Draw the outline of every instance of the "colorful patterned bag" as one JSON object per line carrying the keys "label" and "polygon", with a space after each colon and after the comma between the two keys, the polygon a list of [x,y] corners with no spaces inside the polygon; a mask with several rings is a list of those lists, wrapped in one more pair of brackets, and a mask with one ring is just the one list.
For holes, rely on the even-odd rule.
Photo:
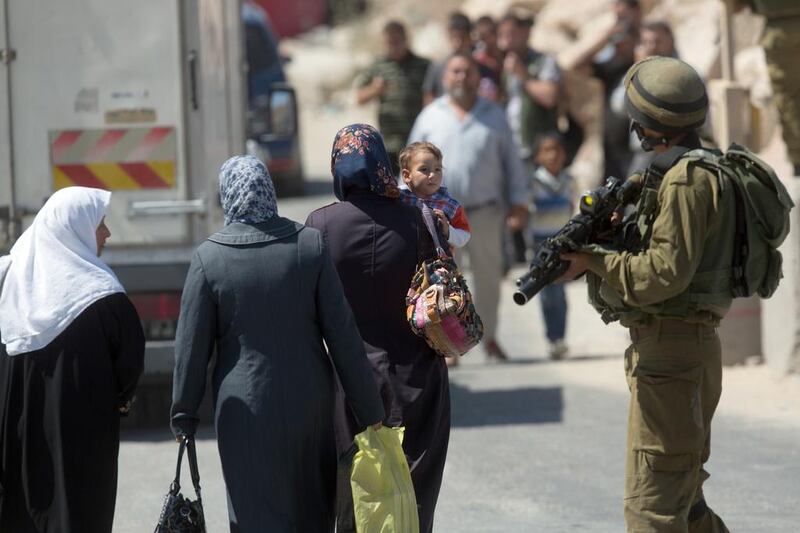
{"label": "colorful patterned bag", "polygon": [[423,219],[435,245],[437,257],[433,260],[422,259],[411,283],[406,299],[408,321],[412,330],[425,339],[429,346],[441,356],[458,356],[463,355],[479,343],[483,335],[483,325],[472,303],[472,298],[464,278],[452,257],[447,254],[440,244],[432,213],[428,207],[423,204],[422,211]]}

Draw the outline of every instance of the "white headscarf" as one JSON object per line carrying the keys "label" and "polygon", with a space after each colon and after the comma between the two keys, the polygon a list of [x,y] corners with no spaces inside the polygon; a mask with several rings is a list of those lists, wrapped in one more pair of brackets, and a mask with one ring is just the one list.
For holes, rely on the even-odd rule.
{"label": "white headscarf", "polygon": [[5,280],[0,290],[0,336],[9,356],[30,352],[45,347],[70,325],[72,321],[94,302],[110,294],[125,291],[114,274],[97,255],[96,230],[105,214],[112,194],[108,191],[82,187],[68,187],[55,192],[40,210],[31,226],[25,231],[12,248],[9,255],[0,259],[0,280],[5,275]]}

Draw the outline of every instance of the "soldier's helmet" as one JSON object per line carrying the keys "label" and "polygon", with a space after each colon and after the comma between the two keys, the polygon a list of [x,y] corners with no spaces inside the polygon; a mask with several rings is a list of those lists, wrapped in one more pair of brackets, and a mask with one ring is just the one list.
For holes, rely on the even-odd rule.
{"label": "soldier's helmet", "polygon": [[676,58],[655,56],[637,62],[628,71],[624,80],[625,92],[625,108],[630,118],[645,127],[663,133],[674,133],[697,129],[705,122],[708,108],[708,99],[703,81],[694,69],[686,63]]}

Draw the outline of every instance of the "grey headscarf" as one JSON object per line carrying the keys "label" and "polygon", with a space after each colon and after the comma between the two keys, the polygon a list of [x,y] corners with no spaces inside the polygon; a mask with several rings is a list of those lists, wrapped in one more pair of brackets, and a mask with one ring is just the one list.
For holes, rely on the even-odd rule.
{"label": "grey headscarf", "polygon": [[221,167],[219,178],[220,197],[226,225],[235,222],[251,224],[258,224],[278,215],[275,188],[266,165],[255,156],[247,156],[235,156],[227,160]]}

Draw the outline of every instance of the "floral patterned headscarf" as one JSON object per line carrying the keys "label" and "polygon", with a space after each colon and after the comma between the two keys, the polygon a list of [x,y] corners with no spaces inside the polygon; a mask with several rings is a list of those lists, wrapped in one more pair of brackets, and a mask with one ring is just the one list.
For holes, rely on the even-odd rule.
{"label": "floral patterned headscarf", "polygon": [[255,157],[249,156],[235,156],[229,159],[222,165],[219,176],[219,188],[222,207],[226,225],[235,222],[251,224],[258,224],[278,215],[275,189],[270,175],[264,163]]}
{"label": "floral patterned headscarf", "polygon": [[400,194],[381,135],[374,127],[366,124],[353,124],[343,128],[337,133],[333,144],[331,160],[331,169],[334,180],[334,191],[337,198],[343,201],[351,190],[368,190],[378,195],[390,198],[398,198]]}

